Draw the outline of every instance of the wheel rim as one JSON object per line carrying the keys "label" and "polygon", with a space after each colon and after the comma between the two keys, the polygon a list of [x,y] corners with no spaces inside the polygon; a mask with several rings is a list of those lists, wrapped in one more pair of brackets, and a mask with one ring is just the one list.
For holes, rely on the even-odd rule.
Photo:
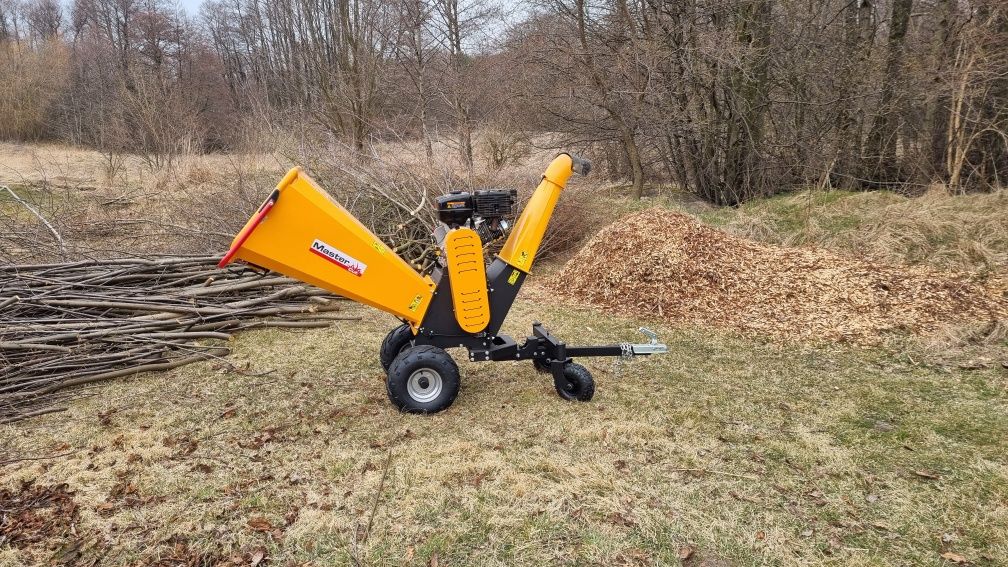
{"label": "wheel rim", "polygon": [[413,372],[410,376],[407,382],[407,392],[414,401],[425,403],[435,400],[441,393],[443,386],[441,375],[432,369],[428,368],[422,368]]}

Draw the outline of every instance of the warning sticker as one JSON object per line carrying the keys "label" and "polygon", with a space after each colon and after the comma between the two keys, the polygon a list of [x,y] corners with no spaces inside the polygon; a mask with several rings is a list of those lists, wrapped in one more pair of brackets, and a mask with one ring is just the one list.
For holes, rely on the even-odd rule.
{"label": "warning sticker", "polygon": [[517,280],[519,276],[519,270],[515,269],[516,270],[513,270],[509,277],[507,281],[509,285],[514,285]]}
{"label": "warning sticker", "polygon": [[418,294],[414,298],[409,305],[408,308],[410,311],[415,312],[422,300],[422,296]]}
{"label": "warning sticker", "polygon": [[310,248],[311,252],[345,269],[356,276],[362,276],[367,267],[365,264],[354,258],[316,238]]}
{"label": "warning sticker", "polygon": [[521,267],[524,267],[526,262],[528,258],[528,252],[524,250],[519,254],[518,260],[517,258],[516,264]]}

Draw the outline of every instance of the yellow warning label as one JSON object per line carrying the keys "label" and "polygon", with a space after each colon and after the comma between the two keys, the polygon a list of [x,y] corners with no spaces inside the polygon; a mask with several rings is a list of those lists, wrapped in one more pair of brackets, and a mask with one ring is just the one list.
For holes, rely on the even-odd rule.
{"label": "yellow warning label", "polygon": [[384,255],[385,252],[383,247],[382,244],[376,241],[372,241],[371,246],[380,254]]}
{"label": "yellow warning label", "polygon": [[509,277],[507,281],[509,285],[514,285],[517,280],[519,276],[519,270],[515,269],[516,270],[513,270]]}
{"label": "yellow warning label", "polygon": [[527,261],[528,257],[528,252],[524,250],[519,254],[518,260],[517,258],[516,264],[520,267],[524,267]]}
{"label": "yellow warning label", "polygon": [[408,308],[410,311],[415,312],[419,306],[422,300],[422,296],[418,294],[414,298],[409,305]]}

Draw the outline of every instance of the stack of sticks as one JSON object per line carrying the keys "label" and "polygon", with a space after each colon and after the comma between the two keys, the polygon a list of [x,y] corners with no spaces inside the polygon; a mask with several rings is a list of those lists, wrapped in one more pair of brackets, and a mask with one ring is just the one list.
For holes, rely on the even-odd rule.
{"label": "stack of sticks", "polygon": [[314,328],[327,326],[336,320],[357,318],[338,315],[342,298],[279,276],[238,267],[218,270],[215,257],[169,257],[152,259],[91,260],[72,263],[0,266],[0,424],[66,409],[62,402],[80,393],[79,385],[151,371],[167,370],[198,361],[219,358],[230,353],[219,341],[230,340],[236,331],[266,327]]}

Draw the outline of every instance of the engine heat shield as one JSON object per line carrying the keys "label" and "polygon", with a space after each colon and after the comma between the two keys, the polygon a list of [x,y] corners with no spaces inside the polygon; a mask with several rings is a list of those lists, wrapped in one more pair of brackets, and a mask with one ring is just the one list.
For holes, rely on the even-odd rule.
{"label": "engine heat shield", "polygon": [[481,239],[474,230],[467,228],[459,228],[449,232],[445,241],[446,258],[452,293],[453,307],[456,320],[461,329],[469,333],[477,333],[483,331],[490,322],[490,312],[487,289],[487,283]]}

